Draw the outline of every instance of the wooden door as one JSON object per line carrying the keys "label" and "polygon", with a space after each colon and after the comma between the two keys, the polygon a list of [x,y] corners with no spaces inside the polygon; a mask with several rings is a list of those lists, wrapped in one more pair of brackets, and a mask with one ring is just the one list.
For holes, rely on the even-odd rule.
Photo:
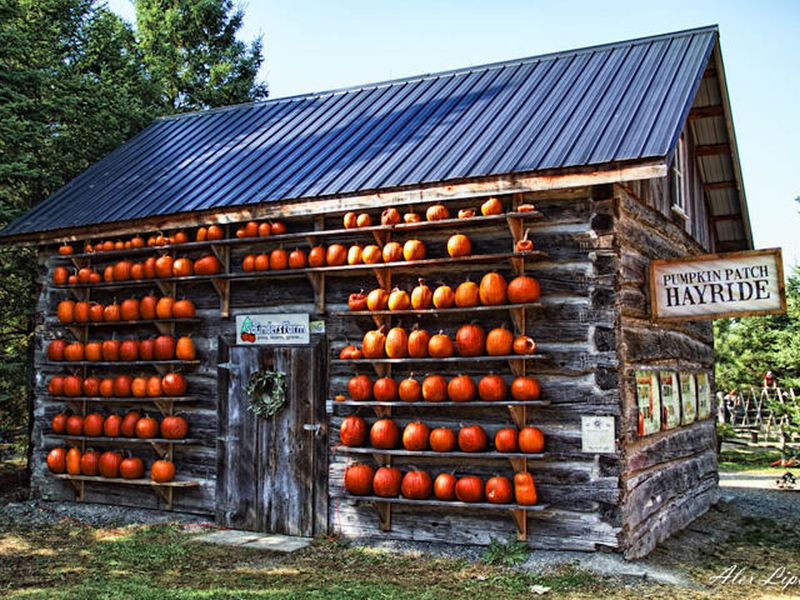
{"label": "wooden door", "polygon": [[[221,371],[216,514],[218,522],[230,528],[304,536],[327,532],[327,433],[324,394],[325,354],[320,344],[306,347],[235,346],[227,350],[226,377]],[[278,370],[287,373],[287,404],[276,416],[266,419],[257,416],[250,411],[246,388],[251,374],[260,369]]]}

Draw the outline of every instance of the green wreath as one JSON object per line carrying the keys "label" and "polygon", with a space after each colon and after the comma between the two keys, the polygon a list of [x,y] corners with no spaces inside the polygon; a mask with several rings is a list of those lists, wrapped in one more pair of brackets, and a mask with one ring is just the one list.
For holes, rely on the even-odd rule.
{"label": "green wreath", "polygon": [[255,372],[251,376],[246,389],[250,403],[249,409],[256,415],[263,418],[271,417],[278,413],[286,404],[287,400],[286,391],[286,372],[264,370]]}

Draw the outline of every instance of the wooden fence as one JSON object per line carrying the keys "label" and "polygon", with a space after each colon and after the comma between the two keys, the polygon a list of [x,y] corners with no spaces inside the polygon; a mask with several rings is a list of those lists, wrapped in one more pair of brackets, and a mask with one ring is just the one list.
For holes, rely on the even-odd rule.
{"label": "wooden fence", "polygon": [[[765,387],[759,388],[751,387],[731,393],[725,394],[717,392],[719,410],[718,422],[730,424],[736,432],[750,432],[755,436],[761,434],[768,440],[778,440],[792,422],[792,415],[800,413],[800,392],[795,392],[794,388]],[[770,408],[776,404],[785,408],[777,412]]]}

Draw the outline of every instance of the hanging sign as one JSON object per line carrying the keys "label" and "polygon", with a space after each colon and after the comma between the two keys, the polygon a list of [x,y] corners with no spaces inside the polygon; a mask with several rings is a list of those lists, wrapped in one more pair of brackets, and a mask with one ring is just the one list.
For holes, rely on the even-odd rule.
{"label": "hanging sign", "polygon": [[259,314],[237,315],[236,320],[237,344],[242,345],[298,345],[310,343],[310,334],[309,315],[305,313],[281,313],[279,314]]}
{"label": "hanging sign", "polygon": [[650,267],[650,289],[652,318],[658,320],[692,320],[785,313],[786,306],[781,252],[780,248],[698,256],[675,259],[653,260]]}

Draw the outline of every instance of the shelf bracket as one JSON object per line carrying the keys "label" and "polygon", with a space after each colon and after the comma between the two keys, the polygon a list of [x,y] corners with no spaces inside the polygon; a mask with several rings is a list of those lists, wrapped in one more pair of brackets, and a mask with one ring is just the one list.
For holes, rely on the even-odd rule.
{"label": "shelf bracket", "polygon": [[392,372],[392,368],[391,364],[377,363],[373,363],[373,367],[378,377],[386,377],[390,376]]}
{"label": "shelf bracket", "polygon": [[390,455],[376,453],[372,455],[375,462],[380,466],[392,466],[392,456]]}
{"label": "shelf bracket", "polygon": [[528,458],[508,458],[515,472],[515,473],[526,472],[527,470],[527,464]]}
{"label": "shelf bracket", "polygon": [[173,414],[174,408],[174,403],[171,401],[158,400],[154,400],[153,403],[163,416],[169,416]]}
{"label": "shelf bracket", "polygon": [[174,444],[168,443],[149,441],[150,444],[159,456],[160,458],[165,459],[172,461],[174,452],[173,453]]}
{"label": "shelf bracket", "polygon": [[163,295],[168,296],[175,298],[176,294],[177,287],[177,283],[173,281],[171,282],[162,281],[158,279],[154,279],[156,284]]}
{"label": "shelf bracket", "polygon": [[76,340],[85,343],[88,341],[88,328],[84,326],[77,326],[71,325],[66,328],[69,330]]}
{"label": "shelf bracket", "polygon": [[381,268],[377,268],[373,269],[373,271],[380,287],[388,291],[392,290],[391,289],[392,281],[392,272],[391,268],[385,267]]}
{"label": "shelf bracket", "polygon": [[391,239],[391,231],[382,230],[378,230],[372,232],[374,238],[378,246],[382,249]]}
{"label": "shelf bracket", "polygon": [[510,358],[508,362],[513,373],[517,377],[525,375],[526,370],[525,365],[525,360],[514,358]]}
{"label": "shelf bracket", "polygon": [[211,279],[212,284],[220,298],[220,313],[221,317],[226,318],[230,316],[230,280],[226,279]]}
{"label": "shelf bracket", "polygon": [[513,307],[509,309],[511,318],[515,331],[516,336],[526,335],[526,312],[524,307]]}
{"label": "shelf bracket", "polygon": [[521,430],[526,424],[526,406],[522,405],[509,405],[508,409],[515,424]]}
{"label": "shelf bracket", "polygon": [[173,487],[167,487],[165,488],[157,486],[153,486],[154,491],[164,500],[165,504],[165,510],[173,510]]}
{"label": "shelf bracket", "polygon": [[380,525],[380,529],[383,531],[391,531],[391,503],[386,502],[374,501],[373,505],[379,517]]}
{"label": "shelf bracket", "polygon": [[89,290],[87,289],[85,290],[77,289],[73,287],[69,289],[69,293],[78,301],[88,301],[89,297]]}
{"label": "shelf bracket", "polygon": [[155,321],[154,324],[161,335],[168,335],[174,337],[175,333],[175,322],[166,322]]}
{"label": "shelf bracket", "polygon": [[326,279],[324,273],[308,273],[307,271],[306,275],[311,285],[315,295],[315,309],[317,313],[321,314],[325,313],[326,307],[326,302],[325,298],[326,292]]}
{"label": "shelf bracket", "polygon": [[527,541],[527,511],[524,509],[510,509],[516,526],[516,540],[523,542]]}
{"label": "shelf bracket", "polygon": [[85,481],[66,480],[74,490],[76,495],[76,501],[81,502],[85,501]]}

